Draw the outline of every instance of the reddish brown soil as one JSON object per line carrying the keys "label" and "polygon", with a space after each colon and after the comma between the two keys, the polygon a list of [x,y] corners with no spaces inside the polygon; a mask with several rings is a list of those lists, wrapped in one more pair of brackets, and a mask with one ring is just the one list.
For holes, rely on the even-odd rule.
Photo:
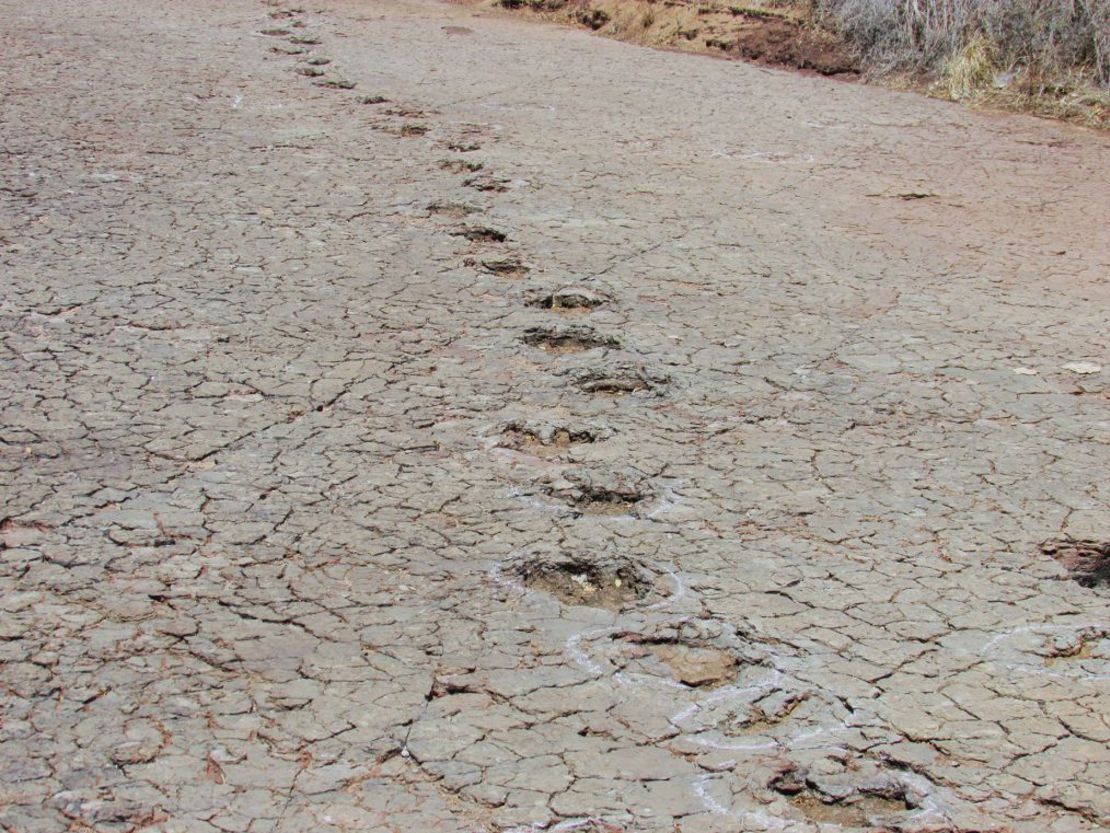
{"label": "reddish brown soil", "polygon": [[846,49],[829,35],[789,19],[740,16],[736,19],[742,21],[735,29],[732,37],[718,37],[707,39],[706,46],[743,59],[770,65],[814,71],[824,75],[854,74],[857,70],[856,64]]}
{"label": "reddish brown soil", "polygon": [[636,0],[620,3],[604,0],[493,0],[497,7],[584,27],[608,36],[652,46],[713,54],[773,66],[812,71],[825,75],[857,74],[858,66],[850,52],[836,36],[807,20],[788,14],[744,5],[688,2],[684,0],[666,0],[646,3]]}

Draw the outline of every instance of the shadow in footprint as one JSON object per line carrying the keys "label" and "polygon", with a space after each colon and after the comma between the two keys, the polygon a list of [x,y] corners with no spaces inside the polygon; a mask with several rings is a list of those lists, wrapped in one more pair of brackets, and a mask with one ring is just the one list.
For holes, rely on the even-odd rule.
{"label": "shadow in footprint", "polygon": [[648,597],[655,589],[651,576],[632,560],[613,556],[592,557],[585,555],[566,555],[547,558],[538,556],[527,560],[515,566],[512,571],[527,588],[548,594],[563,604],[595,607],[615,611],[623,610]]}
{"label": "shadow in footprint", "polygon": [[611,297],[602,292],[584,287],[570,286],[561,288],[552,292],[537,293],[530,296],[525,302],[529,306],[555,311],[578,312],[588,312],[596,308],[611,302]]}
{"label": "shadow in footprint", "polygon": [[507,237],[506,233],[494,228],[486,226],[471,226],[452,230],[450,233],[454,236],[464,237],[472,242],[485,243],[502,243],[506,241]]}
{"label": "shadow in footprint", "polygon": [[1046,542],[1040,546],[1041,552],[1052,557],[1064,567],[1070,577],[1081,586],[1092,588],[1110,585],[1110,542],[1087,539],[1060,539]]}
{"label": "shadow in footprint", "polygon": [[498,446],[502,448],[508,448],[537,457],[557,457],[569,451],[575,446],[593,444],[601,439],[600,432],[586,428],[574,428],[561,425],[532,427],[516,423],[512,423],[503,430]]}
{"label": "shadow in footprint", "polygon": [[508,279],[519,279],[529,272],[530,268],[514,255],[500,258],[468,258],[464,259],[464,265],[474,268],[478,268],[489,274]]}
{"label": "shadow in footprint", "polygon": [[669,377],[662,374],[653,374],[638,366],[623,364],[607,368],[589,368],[578,371],[575,375],[574,381],[578,388],[587,393],[620,396],[642,392],[659,392],[663,385],[669,383]]}
{"label": "shadow in footprint", "polygon": [[534,327],[525,331],[521,341],[545,352],[558,355],[577,353],[599,348],[615,348],[621,346],[617,338],[598,334],[588,327]]}

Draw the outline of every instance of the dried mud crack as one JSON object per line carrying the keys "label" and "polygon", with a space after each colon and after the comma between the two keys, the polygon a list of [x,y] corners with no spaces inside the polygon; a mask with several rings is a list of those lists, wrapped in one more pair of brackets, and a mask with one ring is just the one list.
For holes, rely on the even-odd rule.
{"label": "dried mud crack", "polygon": [[[859,830],[1096,833],[1107,827],[1110,649],[1106,586],[1105,304],[1101,179],[1108,153],[1098,137],[1038,123],[986,119],[924,99],[606,42],[572,28],[536,27],[455,4],[178,0],[0,2],[8,61],[2,141],[9,182],[0,192],[0,785],[0,829],[41,833],[134,831],[625,831],[638,833]],[[581,6],[583,25],[618,25]]]}

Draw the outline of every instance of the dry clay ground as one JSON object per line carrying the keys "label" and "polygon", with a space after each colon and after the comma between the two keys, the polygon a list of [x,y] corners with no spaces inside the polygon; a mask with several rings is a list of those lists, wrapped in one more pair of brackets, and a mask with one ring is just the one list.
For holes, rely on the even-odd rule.
{"label": "dry clay ground", "polygon": [[923,98],[627,45],[418,0],[315,0],[304,9],[253,0],[0,0],[4,65],[0,421],[3,502],[0,589],[0,829],[7,831],[702,831],[1105,831],[1110,807],[1110,611],[1107,604],[1107,222],[1105,137],[1023,118],[988,118]]}

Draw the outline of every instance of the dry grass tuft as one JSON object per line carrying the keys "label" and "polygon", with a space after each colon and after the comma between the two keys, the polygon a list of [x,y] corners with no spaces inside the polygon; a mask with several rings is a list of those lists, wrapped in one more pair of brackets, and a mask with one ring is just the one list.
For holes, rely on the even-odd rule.
{"label": "dry grass tuft", "polygon": [[948,95],[954,101],[968,100],[994,84],[995,70],[991,45],[983,36],[977,36],[970,41],[956,54],[950,57],[944,64],[942,75]]}

